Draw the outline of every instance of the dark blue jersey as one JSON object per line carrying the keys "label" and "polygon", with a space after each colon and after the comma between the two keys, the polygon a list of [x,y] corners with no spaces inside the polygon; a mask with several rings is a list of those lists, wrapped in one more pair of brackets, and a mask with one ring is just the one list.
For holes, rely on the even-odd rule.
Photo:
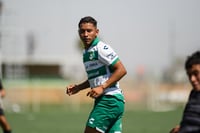
{"label": "dark blue jersey", "polygon": [[3,88],[3,86],[0,78],[0,90],[4,89]]}
{"label": "dark blue jersey", "polygon": [[188,101],[186,105],[183,113],[183,117],[181,123],[181,128],[180,133],[191,133],[189,132],[193,133],[197,132],[200,133],[200,91],[196,91],[193,89],[190,94],[189,97]]}

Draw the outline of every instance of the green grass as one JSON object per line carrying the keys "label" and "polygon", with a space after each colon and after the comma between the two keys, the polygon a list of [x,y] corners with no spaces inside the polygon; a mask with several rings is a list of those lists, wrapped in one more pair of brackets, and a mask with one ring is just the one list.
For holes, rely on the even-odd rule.
{"label": "green grass", "polygon": [[125,113],[124,120],[124,127],[123,129],[124,133],[168,133],[172,127],[173,127],[179,123],[181,117],[182,111],[181,109],[177,109],[177,110],[165,112],[161,112],[143,111],[128,111]]}
{"label": "green grass", "polygon": [[[62,105],[56,105],[58,106],[52,105],[42,105],[40,112],[32,113],[34,112],[22,112],[20,113],[6,112],[6,115],[12,127],[14,133],[82,133],[84,129],[86,120],[90,110],[92,106],[82,106],[80,111],[73,111],[70,107]],[[170,129],[174,126],[180,122],[181,116],[183,108],[182,107],[176,110],[165,112],[155,112],[144,110],[126,111],[123,120],[123,133],[168,133]]]}

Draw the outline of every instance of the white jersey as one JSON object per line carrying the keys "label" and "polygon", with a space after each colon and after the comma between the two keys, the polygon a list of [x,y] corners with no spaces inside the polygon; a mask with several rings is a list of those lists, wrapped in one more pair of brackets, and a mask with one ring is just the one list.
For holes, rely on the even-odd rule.
{"label": "white jersey", "polygon": [[[90,87],[93,88],[101,85],[106,81],[107,81],[110,76],[111,76],[113,71],[112,69],[115,64],[119,59],[119,57],[118,56],[110,46],[104,43],[97,38],[96,38],[93,42],[89,49],[83,51],[83,60],[86,71],[88,76],[88,80],[90,84]],[[120,88],[119,87],[119,83],[117,82],[112,86],[106,89],[105,88],[104,94],[109,95],[122,94],[122,92]]]}

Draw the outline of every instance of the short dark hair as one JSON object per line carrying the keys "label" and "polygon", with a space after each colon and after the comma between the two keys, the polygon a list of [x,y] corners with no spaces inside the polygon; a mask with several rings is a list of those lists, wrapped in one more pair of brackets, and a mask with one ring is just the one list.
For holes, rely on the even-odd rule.
{"label": "short dark hair", "polygon": [[187,70],[191,68],[193,66],[191,65],[200,64],[200,51],[198,51],[194,52],[191,56],[188,56],[186,61],[185,64],[185,69]]}
{"label": "short dark hair", "polygon": [[80,29],[81,24],[84,23],[92,23],[96,28],[97,26],[97,22],[94,18],[90,16],[88,16],[81,18],[81,19],[78,25]]}

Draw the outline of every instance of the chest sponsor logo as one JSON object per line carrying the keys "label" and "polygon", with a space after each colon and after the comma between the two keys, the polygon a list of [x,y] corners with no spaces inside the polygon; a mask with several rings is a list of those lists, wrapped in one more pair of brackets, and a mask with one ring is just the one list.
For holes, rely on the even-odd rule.
{"label": "chest sponsor logo", "polygon": [[93,67],[98,66],[98,63],[96,62],[92,63],[86,65],[86,69]]}
{"label": "chest sponsor logo", "polygon": [[98,70],[97,72],[88,74],[89,77],[93,77],[94,76],[99,75],[99,74]]}

